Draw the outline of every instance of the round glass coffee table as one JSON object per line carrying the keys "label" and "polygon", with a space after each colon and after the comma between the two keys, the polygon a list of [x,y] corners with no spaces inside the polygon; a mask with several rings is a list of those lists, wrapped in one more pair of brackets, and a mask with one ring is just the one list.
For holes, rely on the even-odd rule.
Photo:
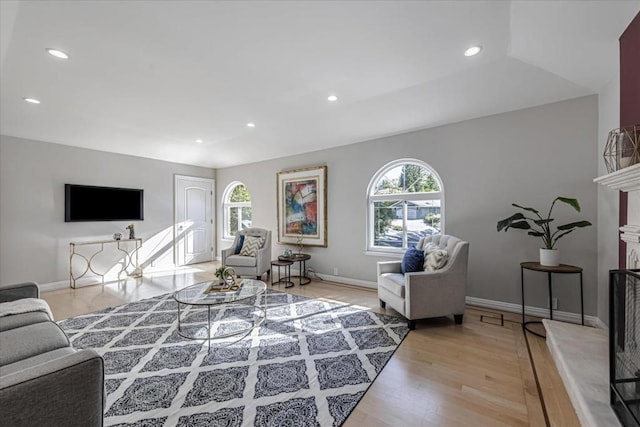
{"label": "round glass coffee table", "polygon": [[[208,281],[195,284],[176,291],[173,296],[178,305],[178,334],[185,338],[197,340],[209,340],[209,346],[212,339],[220,339],[249,332],[262,324],[266,319],[266,298],[259,297],[266,292],[266,284],[260,280],[243,279],[239,290],[224,292],[205,292],[214,282]],[[212,336],[212,321],[218,321],[224,322],[224,318],[212,319],[212,307],[217,317],[219,309],[233,309],[237,307],[248,307],[254,309],[246,320],[252,325],[247,328],[225,332]],[[206,336],[190,334],[185,326],[185,317],[192,314],[198,315],[203,311],[198,309],[206,306]],[[198,330],[202,330],[202,327],[194,326]],[[186,321],[186,323],[198,323]],[[261,299],[265,301],[260,304]]]}

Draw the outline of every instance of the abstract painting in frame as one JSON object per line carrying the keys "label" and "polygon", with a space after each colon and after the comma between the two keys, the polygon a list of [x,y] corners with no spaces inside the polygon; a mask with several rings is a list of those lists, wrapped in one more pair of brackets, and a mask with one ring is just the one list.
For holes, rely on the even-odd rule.
{"label": "abstract painting in frame", "polygon": [[277,172],[277,198],[278,244],[297,244],[301,238],[304,246],[316,246],[327,247],[327,166],[322,166],[281,172]]}

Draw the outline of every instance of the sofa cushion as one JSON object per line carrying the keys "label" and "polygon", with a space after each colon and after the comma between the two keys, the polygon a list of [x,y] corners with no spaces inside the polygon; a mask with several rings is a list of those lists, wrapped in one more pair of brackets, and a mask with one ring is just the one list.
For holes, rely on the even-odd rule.
{"label": "sofa cushion", "polygon": [[265,239],[261,237],[246,236],[240,253],[241,256],[251,257],[255,257],[257,254],[259,249],[261,249],[265,241]]}
{"label": "sofa cushion", "polygon": [[232,255],[226,258],[226,266],[237,267],[256,267],[256,258],[247,256],[237,255]]}
{"label": "sofa cushion", "polygon": [[11,315],[0,317],[0,332],[28,325],[42,322],[46,322],[51,320],[45,312],[39,311],[29,312]]}
{"label": "sofa cushion", "polygon": [[70,346],[69,340],[63,331],[54,322],[42,322],[4,331],[0,333],[0,366],[4,366],[42,353]]}
{"label": "sofa cushion", "polygon": [[405,275],[398,273],[385,273],[380,275],[378,285],[382,287],[388,291],[404,299],[405,293]]}
{"label": "sofa cushion", "polygon": [[415,248],[416,247],[410,247],[405,253],[403,257],[401,265],[401,269],[402,273],[415,272],[423,271],[424,253],[423,251]]}
{"label": "sofa cushion", "polygon": [[64,347],[50,351],[31,357],[0,367],[0,377],[18,372],[23,370],[36,368],[34,367],[68,355],[77,352],[73,347]]}

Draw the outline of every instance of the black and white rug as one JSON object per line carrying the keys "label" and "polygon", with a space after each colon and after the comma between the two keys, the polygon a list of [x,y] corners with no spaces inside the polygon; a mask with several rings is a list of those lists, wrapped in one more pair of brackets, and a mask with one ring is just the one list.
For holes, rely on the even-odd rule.
{"label": "black and white rug", "polygon": [[[177,304],[169,294],[61,321],[60,326],[67,332],[74,347],[94,349],[104,357],[107,396],[104,426],[218,426],[222,427],[257,426],[341,426],[408,332],[405,320],[337,304],[269,290],[266,295],[268,320],[249,334],[213,341],[209,350],[207,342],[186,339],[177,334]],[[212,332],[218,335],[245,328],[253,310],[245,306],[212,311],[215,320]],[[207,319],[206,309],[190,311],[184,323],[197,337]]]}

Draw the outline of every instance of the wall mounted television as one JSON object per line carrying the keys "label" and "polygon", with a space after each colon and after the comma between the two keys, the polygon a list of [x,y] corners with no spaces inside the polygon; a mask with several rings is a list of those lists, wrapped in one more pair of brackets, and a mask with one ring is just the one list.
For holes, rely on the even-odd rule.
{"label": "wall mounted television", "polygon": [[140,220],[144,220],[144,190],[140,189],[105,187],[69,184],[65,184],[65,222],[119,221]]}

